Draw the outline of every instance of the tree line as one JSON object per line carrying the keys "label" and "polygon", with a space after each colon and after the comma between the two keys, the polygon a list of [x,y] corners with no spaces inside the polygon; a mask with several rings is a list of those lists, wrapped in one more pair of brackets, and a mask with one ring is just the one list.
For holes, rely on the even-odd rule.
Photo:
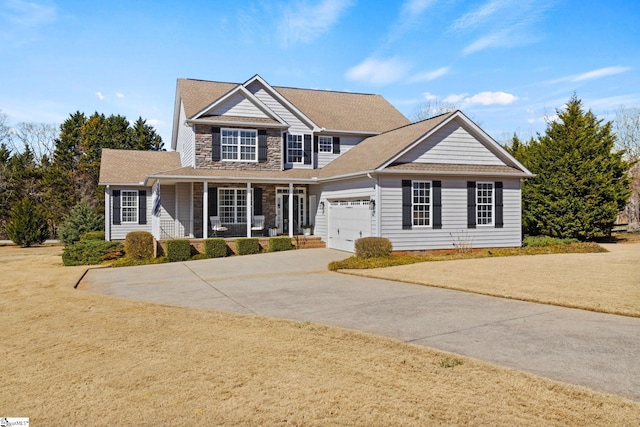
{"label": "tree line", "polygon": [[11,210],[25,200],[39,207],[45,215],[47,226],[47,235],[53,238],[58,236],[58,228],[74,207],[82,202],[90,207],[99,215],[104,213],[104,193],[98,186],[101,152],[102,148],[145,150],[164,150],[164,144],[154,128],[140,117],[132,124],[123,115],[106,115],[95,112],[90,117],[79,111],[71,114],[58,129],[55,125],[32,123],[19,123],[13,127],[9,124],[7,115],[0,111],[0,238],[7,238],[6,227],[11,217]]}

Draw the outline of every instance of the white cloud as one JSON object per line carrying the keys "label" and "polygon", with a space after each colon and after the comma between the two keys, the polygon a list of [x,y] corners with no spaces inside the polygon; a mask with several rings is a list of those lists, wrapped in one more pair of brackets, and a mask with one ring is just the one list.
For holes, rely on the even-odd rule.
{"label": "white cloud", "polygon": [[518,97],[512,94],[504,92],[493,92],[485,91],[464,99],[464,103],[470,104],[493,105],[497,104],[502,105],[507,105],[512,103],[518,100]]}
{"label": "white cloud", "polygon": [[466,94],[451,94],[444,98],[442,101],[446,103],[457,104],[464,100],[466,96]]}
{"label": "white cloud", "polygon": [[145,121],[147,124],[152,126],[157,127],[164,124],[164,122],[158,119],[149,119]]}
{"label": "white cloud", "polygon": [[36,26],[54,21],[56,18],[56,10],[54,7],[27,1],[19,0],[9,0],[4,2],[5,10],[6,11],[0,12],[0,16],[15,25],[26,27],[31,27]]}
{"label": "white cloud", "polygon": [[281,35],[281,42],[285,47],[301,43],[306,43],[311,42],[330,29],[338,20],[343,12],[352,4],[352,0],[323,0],[318,3],[311,5],[306,2],[293,4],[289,5],[284,11],[279,26],[284,31]]}
{"label": "white cloud", "polygon": [[435,0],[407,0],[402,6],[401,12],[404,17],[414,17],[419,15],[423,13]]}
{"label": "white cloud", "polygon": [[94,94],[101,100],[105,99],[104,98],[103,94],[99,91]]}
{"label": "white cloud", "polygon": [[416,82],[431,81],[448,74],[450,70],[449,67],[441,67],[439,69],[427,72],[417,74],[410,78],[410,82]]}
{"label": "white cloud", "polygon": [[125,98],[125,95],[122,93],[116,93],[116,97],[119,98]]}
{"label": "white cloud", "polygon": [[632,69],[629,67],[614,66],[612,67],[607,67],[598,69],[578,75],[571,80],[577,82],[587,80],[600,78],[604,77],[623,73]]}
{"label": "white cloud", "polygon": [[510,2],[507,0],[492,0],[482,5],[477,9],[464,15],[456,20],[452,26],[452,30],[463,30],[481,25],[487,21],[501,9],[508,7]]}
{"label": "white cloud", "polygon": [[350,80],[364,82],[376,85],[385,85],[399,80],[405,76],[409,67],[406,63],[396,58],[392,58],[385,60],[380,60],[369,58],[360,64],[350,68],[346,73],[346,78]]}
{"label": "white cloud", "polygon": [[427,101],[434,101],[439,99],[440,98],[436,95],[434,95],[429,92],[425,92],[422,94],[424,99]]}

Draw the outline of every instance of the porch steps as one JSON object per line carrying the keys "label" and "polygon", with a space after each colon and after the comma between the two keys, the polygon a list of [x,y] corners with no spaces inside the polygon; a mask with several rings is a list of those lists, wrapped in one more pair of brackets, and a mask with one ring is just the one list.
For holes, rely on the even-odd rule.
{"label": "porch steps", "polygon": [[321,237],[300,235],[292,237],[292,242],[294,246],[298,249],[305,249],[322,248],[326,247],[325,243],[319,238]]}

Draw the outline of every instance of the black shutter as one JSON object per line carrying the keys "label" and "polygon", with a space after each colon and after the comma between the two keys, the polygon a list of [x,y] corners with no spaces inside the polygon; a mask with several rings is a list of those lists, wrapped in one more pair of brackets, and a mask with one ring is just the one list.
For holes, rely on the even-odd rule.
{"label": "black shutter", "polygon": [[314,147],[313,151],[316,153],[318,153],[319,149],[319,141],[318,143],[319,138],[318,135],[314,135]]}
{"label": "black shutter", "polygon": [[311,164],[311,135],[309,134],[305,134],[304,137],[303,150],[304,164],[308,164],[307,165]]}
{"label": "black shutter", "polygon": [[332,138],[333,142],[333,154],[340,154],[340,138],[335,136]]}
{"label": "black shutter", "polygon": [[441,189],[442,185],[441,181],[433,181],[432,185],[432,189],[433,209],[433,229],[442,229],[442,210]]}
{"label": "black shutter", "polygon": [[121,224],[121,208],[120,190],[112,190],[112,224],[117,225]]}
{"label": "black shutter", "polygon": [[287,132],[283,132],[282,145],[282,163],[283,165],[287,163]]}
{"label": "black shutter", "polygon": [[209,193],[208,200],[208,210],[209,216],[218,216],[218,188],[216,187],[209,187],[208,192]]}
{"label": "black shutter", "polygon": [[468,228],[476,228],[476,183],[473,181],[467,181],[467,204]]}
{"label": "black shutter", "polygon": [[412,229],[412,180],[402,180],[402,229]]}
{"label": "black shutter", "polygon": [[212,161],[221,161],[221,136],[219,127],[212,127]]}
{"label": "black shutter", "polygon": [[263,215],[262,198],[262,188],[254,188],[253,191],[253,211],[254,215]]}
{"label": "black shutter", "polygon": [[263,163],[267,162],[267,131],[261,128],[258,132],[258,162]]}
{"label": "black shutter", "polygon": [[146,190],[140,190],[138,193],[138,223],[141,224],[147,224],[147,215],[146,194]]}
{"label": "black shutter", "polygon": [[495,228],[503,228],[504,225],[503,220],[503,182],[495,182]]}

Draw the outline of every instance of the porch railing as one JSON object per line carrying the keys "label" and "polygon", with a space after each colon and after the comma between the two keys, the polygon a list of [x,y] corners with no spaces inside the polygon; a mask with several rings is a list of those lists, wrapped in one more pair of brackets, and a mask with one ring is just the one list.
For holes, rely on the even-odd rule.
{"label": "porch railing", "polygon": [[191,221],[186,220],[182,221],[170,220],[160,220],[160,240],[166,240],[188,238],[190,237]]}

